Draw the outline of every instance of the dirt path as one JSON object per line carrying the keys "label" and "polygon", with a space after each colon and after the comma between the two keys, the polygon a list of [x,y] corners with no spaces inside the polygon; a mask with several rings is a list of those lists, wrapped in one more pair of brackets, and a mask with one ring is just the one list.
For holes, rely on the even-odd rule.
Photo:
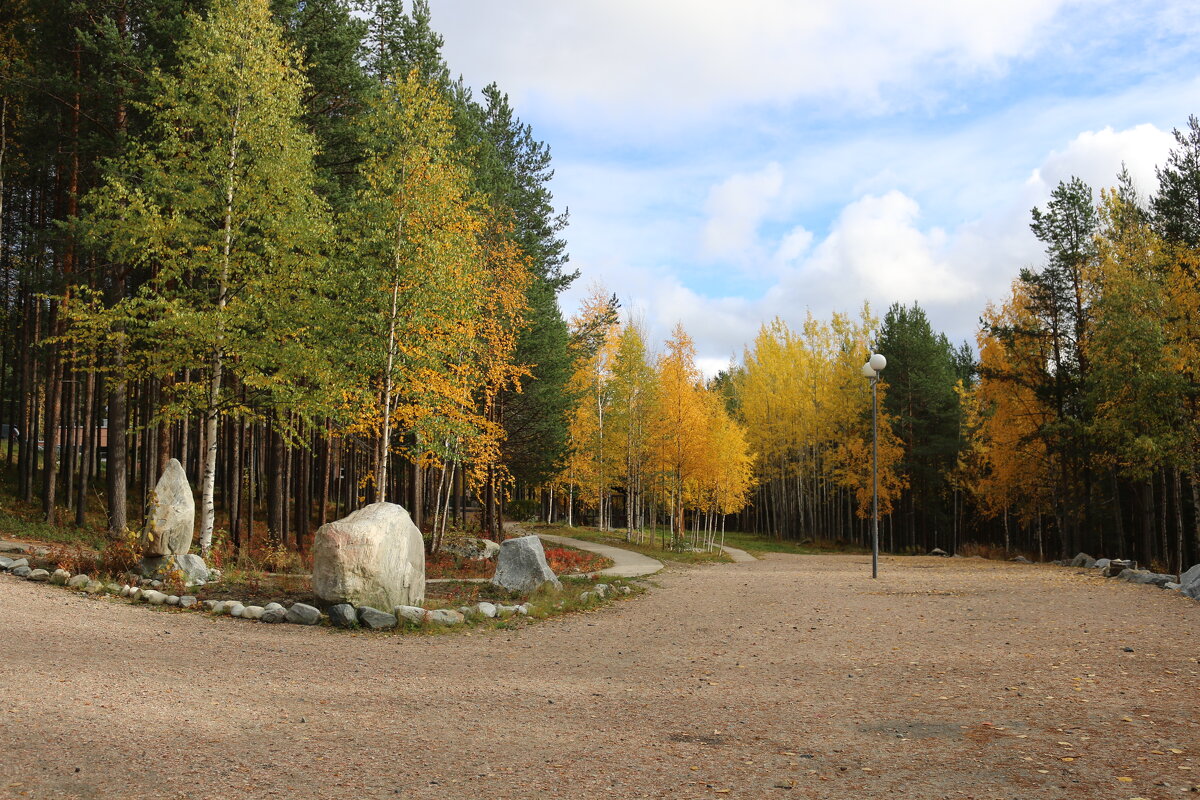
{"label": "dirt path", "polygon": [[296,626],[270,626],[91,600],[14,579],[0,577],[0,797],[141,798],[680,798],[1135,798],[1196,797],[1185,790],[1200,783],[1200,604],[1160,590],[1077,575],[1071,570],[966,560],[883,559],[881,581],[871,582],[867,558],[770,556],[755,563],[666,570],[651,593],[593,612],[535,624],[518,631],[434,636],[354,635]]}

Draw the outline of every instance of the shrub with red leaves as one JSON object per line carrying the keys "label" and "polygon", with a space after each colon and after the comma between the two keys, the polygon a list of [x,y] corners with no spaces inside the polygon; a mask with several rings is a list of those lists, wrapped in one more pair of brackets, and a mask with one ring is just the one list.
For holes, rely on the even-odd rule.
{"label": "shrub with red leaves", "polygon": [[595,572],[611,565],[609,560],[601,556],[591,553],[559,547],[545,548],[546,559],[552,571],[556,574],[571,574]]}

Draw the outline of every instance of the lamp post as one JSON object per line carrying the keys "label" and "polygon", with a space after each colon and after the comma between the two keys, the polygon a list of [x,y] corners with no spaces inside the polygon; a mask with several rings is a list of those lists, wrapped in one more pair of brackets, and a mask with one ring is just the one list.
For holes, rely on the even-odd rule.
{"label": "lamp post", "polygon": [[879,547],[878,524],[878,470],[877,447],[877,389],[878,375],[887,365],[886,358],[881,354],[875,352],[863,366],[862,371],[863,376],[870,379],[873,397],[872,402],[872,487],[873,491],[872,508],[872,579],[878,579],[878,559]]}

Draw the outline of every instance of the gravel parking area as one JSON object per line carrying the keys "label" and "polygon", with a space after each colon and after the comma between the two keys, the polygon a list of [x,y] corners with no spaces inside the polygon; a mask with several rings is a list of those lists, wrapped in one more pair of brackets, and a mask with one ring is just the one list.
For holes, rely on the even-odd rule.
{"label": "gravel parking area", "polygon": [[870,580],[869,556],[771,556],[754,563],[672,568],[653,577],[651,592],[587,612],[499,631],[432,635],[356,634],[288,625],[273,626],[84,597],[0,575],[0,798],[470,798],[474,799],[696,797],[793,798],[1187,798],[1200,790],[1200,603],[1163,590],[1081,574],[1079,570],[962,559],[884,558],[879,581]]}

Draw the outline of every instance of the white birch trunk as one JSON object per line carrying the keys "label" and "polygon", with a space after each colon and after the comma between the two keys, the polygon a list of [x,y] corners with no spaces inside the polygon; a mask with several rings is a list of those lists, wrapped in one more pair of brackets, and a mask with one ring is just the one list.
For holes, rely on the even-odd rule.
{"label": "white birch trunk", "polygon": [[218,337],[210,363],[210,372],[205,414],[203,466],[201,486],[200,549],[206,558],[211,548],[215,517],[214,497],[217,450],[217,417],[223,373],[223,313],[227,304],[233,236],[233,206],[235,190],[235,171],[240,143],[239,130],[241,106],[234,109],[226,185],[222,261],[218,285],[217,312]]}

